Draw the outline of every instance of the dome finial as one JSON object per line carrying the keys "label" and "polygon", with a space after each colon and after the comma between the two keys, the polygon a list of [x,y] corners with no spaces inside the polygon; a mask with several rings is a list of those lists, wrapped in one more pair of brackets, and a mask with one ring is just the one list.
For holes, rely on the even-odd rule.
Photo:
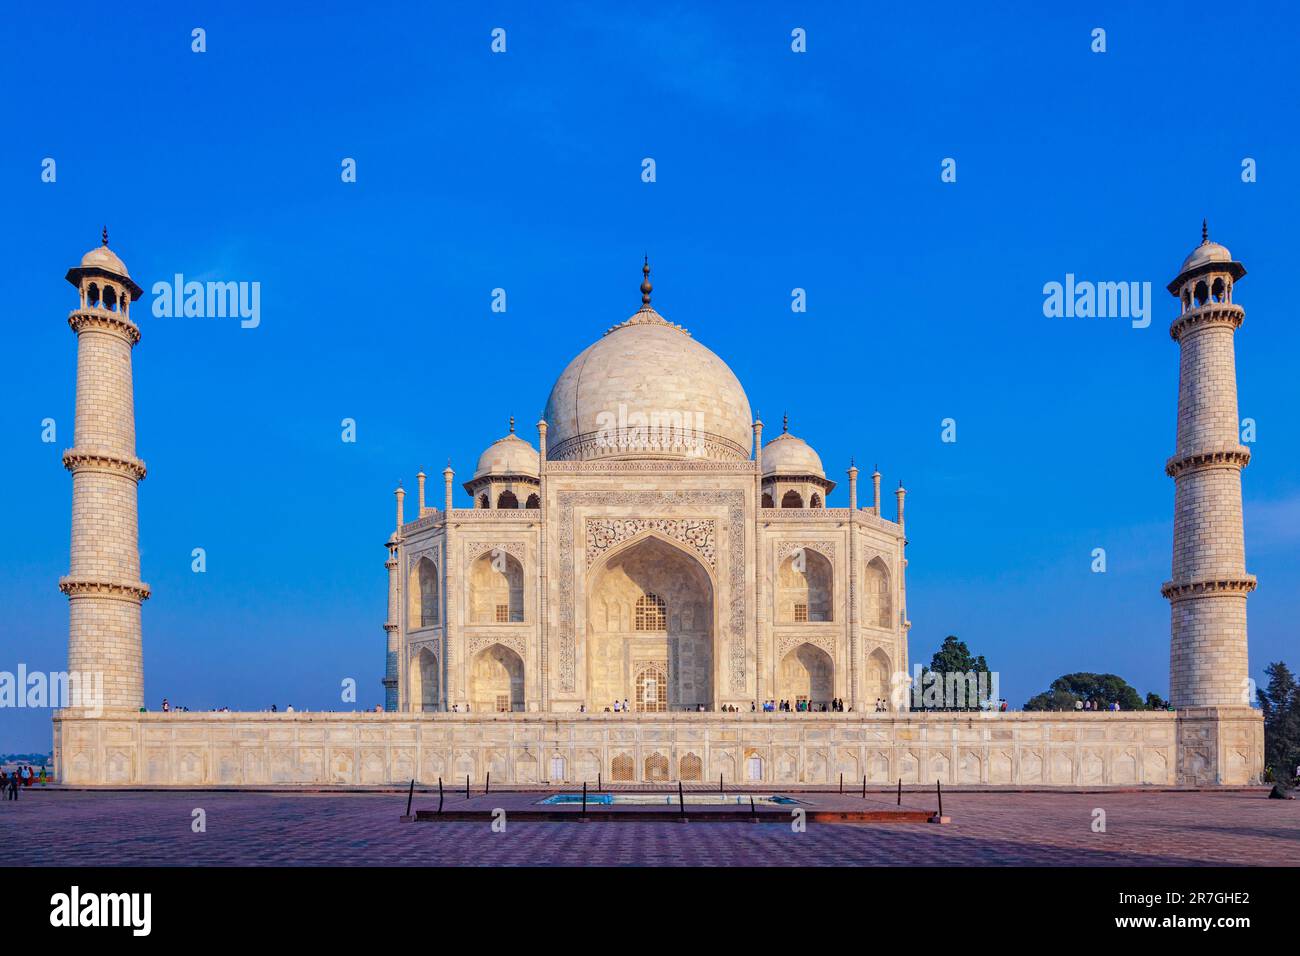
{"label": "dome finial", "polygon": [[1203,218],[1202,229],[1202,244],[1208,243],[1208,226],[1207,219]]}
{"label": "dome finial", "polygon": [[515,419],[513,415],[509,416],[509,433],[514,435],[515,429]]}
{"label": "dome finial", "polygon": [[648,263],[648,254],[644,256],[643,265],[643,281],[640,287],[642,298],[643,308],[650,308],[652,287],[649,280],[650,270]]}
{"label": "dome finial", "polygon": [[108,244],[108,237],[107,228],[105,224],[102,231],[102,245],[106,247]]}

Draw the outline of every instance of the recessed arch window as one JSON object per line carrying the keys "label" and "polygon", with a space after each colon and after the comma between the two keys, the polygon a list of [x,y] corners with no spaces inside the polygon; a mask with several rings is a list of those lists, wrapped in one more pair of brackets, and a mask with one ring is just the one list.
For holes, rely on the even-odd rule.
{"label": "recessed arch window", "polygon": [[640,712],[663,712],[667,710],[667,677],[663,666],[659,664],[651,664],[638,669],[635,684],[636,701],[635,702],[636,710]]}
{"label": "recessed arch window", "polygon": [[635,610],[635,631],[665,631],[667,618],[666,605],[663,599],[654,594],[646,594],[637,599]]}
{"label": "recessed arch window", "polygon": [[814,492],[811,497],[810,504],[810,508],[819,509],[823,507],[823,502],[820,494]]}
{"label": "recessed arch window", "polygon": [[782,509],[793,508],[803,508],[804,504],[802,496],[796,491],[792,489],[783,494],[781,505]]}
{"label": "recessed arch window", "polygon": [[525,506],[526,509],[539,509],[540,505],[539,496],[535,493],[529,495],[526,501]]}
{"label": "recessed arch window", "polygon": [[517,498],[512,491],[506,490],[498,496],[496,508],[500,509],[518,509],[519,506]]}
{"label": "recessed arch window", "polygon": [[761,506],[764,508],[774,508],[774,500],[770,492],[764,492],[761,501]]}

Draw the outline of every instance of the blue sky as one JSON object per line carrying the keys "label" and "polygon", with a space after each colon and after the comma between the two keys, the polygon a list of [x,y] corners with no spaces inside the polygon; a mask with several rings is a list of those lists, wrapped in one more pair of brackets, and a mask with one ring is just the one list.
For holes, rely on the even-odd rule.
{"label": "blue sky", "polygon": [[[1260,5],[1089,4],[1064,14],[1042,4],[889,6],[665,3],[609,11],[595,4],[479,4],[472,9],[320,2],[305,16],[212,5],[75,3],[12,11],[0,78],[0,200],[7,322],[0,410],[8,507],[0,565],[0,669],[63,670],[71,483],[58,458],[71,441],[76,343],[64,320],[76,297],[62,276],[109,226],[111,243],[143,287],[172,276],[261,282],[261,325],[136,314],[144,333],[135,355],[138,449],[151,470],[140,491],[142,565],[155,596],[144,606],[146,701],[241,709],[338,707],[339,680],[356,677],[364,707],[381,701],[386,540],[395,483],[452,463],[462,481],[511,415],[532,424],[566,361],[637,307],[641,254],[651,254],[657,307],[728,361],[771,429],[785,411],[840,485],[828,503],[846,505],[849,458],[907,485],[912,659],[927,660],[945,634],[956,633],[1002,673],[1002,692],[1017,706],[1063,672],[1115,671],[1144,692],[1168,690],[1168,608],[1158,589],[1169,574],[1173,486],[1162,467],[1174,444],[1178,349],[1166,333],[1176,303],[1161,290],[1199,238],[1201,217],[1250,272],[1235,292],[1248,317],[1237,339],[1241,413],[1259,424],[1244,482],[1249,568],[1261,581],[1250,601],[1251,671],[1296,654],[1294,595],[1300,591],[1300,425],[1295,414],[1294,236],[1300,223],[1294,29],[1289,12]],[[1069,274],[1097,281],[1149,281],[1158,295],[1149,329],[1118,319],[1045,319],[1042,286]],[[49,747],[48,711],[0,711],[0,751]],[[190,572],[192,548],[207,549],[208,573]],[[1107,549],[1108,573],[1090,573],[1093,548]],[[358,442],[340,442],[342,418],[357,419]],[[341,183],[342,158],[356,158],[358,182]],[[59,423],[58,443],[39,440],[44,417]],[[939,441],[943,418],[957,419],[957,443]],[[192,28],[207,30],[207,53],[191,53]],[[794,287],[807,289],[808,312],[790,311]],[[793,28],[806,29],[808,53],[790,51]],[[507,53],[489,51],[494,27],[506,29]],[[507,289],[508,312],[489,310],[495,287]],[[657,182],[641,182],[642,158],[656,159]],[[1242,183],[1243,158],[1257,160],[1258,182]],[[1093,28],[1106,29],[1106,53],[1090,52]],[[56,159],[57,182],[41,182],[43,158]],[[946,157],[957,160],[957,182],[939,181]]]}

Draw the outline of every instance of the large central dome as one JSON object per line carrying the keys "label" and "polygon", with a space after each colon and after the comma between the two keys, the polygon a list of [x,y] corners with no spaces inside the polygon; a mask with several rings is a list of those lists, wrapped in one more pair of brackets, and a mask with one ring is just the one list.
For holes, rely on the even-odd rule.
{"label": "large central dome", "polygon": [[749,459],[752,445],[752,421],[749,403],[742,386],[725,362],[679,327],[668,322],[649,305],[648,267],[641,309],[628,320],[612,328],[570,362],[553,387],[543,416],[549,425],[547,457],[554,460],[586,460],[600,458],[698,458],[718,460]]}

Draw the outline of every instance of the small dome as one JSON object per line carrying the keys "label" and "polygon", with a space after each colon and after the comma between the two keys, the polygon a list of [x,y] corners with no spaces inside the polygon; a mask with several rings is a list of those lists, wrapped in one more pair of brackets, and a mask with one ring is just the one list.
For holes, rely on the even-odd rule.
{"label": "small dome", "polygon": [[529,443],[512,432],[491,444],[480,456],[473,478],[477,479],[491,475],[522,475],[538,477],[538,451]]}
{"label": "small dome", "polygon": [[824,479],[825,475],[820,457],[805,441],[787,432],[783,432],[764,446],[762,461],[764,476],[779,475],[813,475]]}
{"label": "small dome", "polygon": [[1200,266],[1210,263],[1219,262],[1227,263],[1232,262],[1232,257],[1230,252],[1227,248],[1216,242],[1206,240],[1193,251],[1184,261],[1180,270],[1180,274],[1185,273]]}
{"label": "small dome", "polygon": [[87,252],[82,258],[81,267],[86,269],[95,268],[110,272],[125,278],[129,278],[129,274],[125,265],[115,253],[105,245],[101,245]]}

